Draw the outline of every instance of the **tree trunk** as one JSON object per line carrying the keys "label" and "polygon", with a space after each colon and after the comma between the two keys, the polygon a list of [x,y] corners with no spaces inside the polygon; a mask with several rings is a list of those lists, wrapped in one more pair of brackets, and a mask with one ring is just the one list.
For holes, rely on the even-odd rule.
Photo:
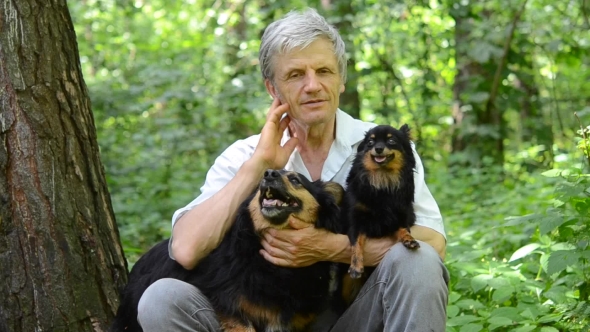
{"label": "tree trunk", "polygon": [[100,158],[88,94],[81,72],[76,37],[65,0],[4,0],[0,12],[0,191],[0,331],[105,331],[118,305],[118,290],[127,280],[127,270]]}
{"label": "tree trunk", "polygon": [[[480,167],[485,157],[489,157],[495,165],[502,165],[504,160],[503,134],[504,129],[503,116],[499,108],[487,106],[483,101],[489,101],[491,85],[494,77],[493,72],[498,67],[492,59],[480,63],[469,57],[468,52],[471,47],[479,47],[473,44],[472,32],[479,23],[471,12],[471,4],[451,9],[451,15],[455,22],[455,61],[457,69],[453,90],[453,99],[452,116],[454,121],[452,139],[452,154],[462,157],[456,159],[462,164]],[[480,19],[487,20],[491,16],[491,12],[483,12]]]}
{"label": "tree trunk", "polygon": [[[527,169],[531,171],[541,168],[552,168],[554,155],[552,149],[554,142],[553,128],[548,116],[543,113],[543,106],[540,101],[540,94],[535,81],[533,63],[530,55],[524,53],[520,55],[522,59],[521,71],[517,72],[514,82],[514,87],[522,93],[519,101],[520,109],[521,136],[520,141],[532,145],[543,146],[539,150],[536,156],[532,156],[533,160],[527,161]],[[525,144],[524,148],[529,147]]]}

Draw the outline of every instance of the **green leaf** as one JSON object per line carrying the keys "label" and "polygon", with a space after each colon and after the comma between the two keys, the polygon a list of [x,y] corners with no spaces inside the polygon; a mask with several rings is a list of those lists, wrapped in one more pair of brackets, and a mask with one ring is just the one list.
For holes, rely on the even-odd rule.
{"label": "green leaf", "polygon": [[542,324],[559,321],[562,317],[564,315],[560,314],[548,314],[550,315],[546,315],[539,318],[537,322],[541,323]]}
{"label": "green leaf", "polygon": [[457,301],[461,298],[461,295],[459,293],[455,292],[451,292],[449,295],[449,300],[448,298],[449,303],[453,303]]}
{"label": "green leaf", "polygon": [[539,221],[539,231],[543,234],[549,233],[567,221],[567,219],[560,216],[548,216],[541,218]]}
{"label": "green leaf", "polygon": [[493,276],[485,274],[481,274],[476,276],[471,279],[471,286],[474,292],[476,292],[486,287],[491,279],[493,279]]}
{"label": "green leaf", "polygon": [[452,326],[463,326],[467,324],[481,320],[481,318],[473,315],[463,315],[461,316],[457,316],[452,318],[447,321],[447,325]]}
{"label": "green leaf", "polygon": [[541,246],[540,244],[536,243],[532,243],[524,246],[515,251],[512,255],[509,260],[509,262],[515,261],[516,260],[527,256],[533,252]]}
{"label": "green leaf", "polygon": [[463,332],[481,332],[483,329],[483,325],[479,324],[468,324],[461,327],[462,328],[458,331]]}
{"label": "green leaf", "polygon": [[519,314],[520,310],[520,309],[513,307],[502,307],[495,309],[491,314],[492,317],[505,317],[517,322],[522,320],[522,316]]}
{"label": "green leaf", "polygon": [[470,299],[465,299],[458,301],[456,304],[459,308],[472,310],[475,309],[480,309],[485,307],[482,303],[476,300]]}
{"label": "green leaf", "polygon": [[459,307],[458,307],[454,305],[451,305],[447,306],[447,317],[450,318],[454,317],[458,315],[460,311]]}
{"label": "green leaf", "polygon": [[513,287],[507,287],[503,288],[497,289],[493,292],[492,297],[492,299],[495,301],[500,303],[505,301],[511,297],[514,292],[514,291]]}
{"label": "green leaf", "polygon": [[552,178],[553,177],[559,177],[561,174],[562,170],[556,169],[553,169],[546,171],[542,173],[540,173],[544,176]]}
{"label": "green leaf", "polygon": [[540,332],[560,332],[559,330],[553,327],[545,326],[540,329]]}
{"label": "green leaf", "polygon": [[499,327],[508,326],[510,326],[514,324],[513,320],[509,318],[497,316],[498,317],[492,317],[488,319],[488,323],[490,324],[488,328],[491,330],[493,330]]}
{"label": "green leaf", "polygon": [[547,273],[550,275],[554,273],[559,272],[565,270],[568,266],[572,266],[578,263],[578,261],[581,256],[580,254],[574,251],[570,250],[563,250],[561,251],[556,251],[549,254],[547,266]]}
{"label": "green leaf", "polygon": [[532,331],[536,329],[536,326],[526,325],[513,330],[513,332],[528,332]]}
{"label": "green leaf", "polygon": [[528,224],[529,222],[537,220],[543,216],[543,215],[536,213],[532,213],[534,214],[530,214],[522,216],[512,216],[505,218],[505,223],[501,226],[512,226],[524,224]]}

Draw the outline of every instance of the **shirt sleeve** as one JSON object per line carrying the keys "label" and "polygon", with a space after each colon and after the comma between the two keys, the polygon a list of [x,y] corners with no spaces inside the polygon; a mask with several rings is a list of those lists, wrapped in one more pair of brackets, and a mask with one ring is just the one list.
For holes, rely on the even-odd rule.
{"label": "shirt sleeve", "polygon": [[205,182],[201,189],[200,195],[184,207],[175,211],[172,218],[172,228],[175,223],[182,215],[201,203],[211,197],[220,190],[233,178],[244,163],[252,156],[255,147],[251,143],[256,137],[237,141],[226,149],[215,161],[213,165],[207,173]]}
{"label": "shirt sleeve", "polygon": [[414,208],[416,216],[416,224],[430,228],[441,234],[446,238],[442,216],[438,206],[427,186],[425,182],[425,177],[423,164],[415,149],[414,145],[412,144],[414,154],[416,161],[416,166],[414,176],[415,187]]}

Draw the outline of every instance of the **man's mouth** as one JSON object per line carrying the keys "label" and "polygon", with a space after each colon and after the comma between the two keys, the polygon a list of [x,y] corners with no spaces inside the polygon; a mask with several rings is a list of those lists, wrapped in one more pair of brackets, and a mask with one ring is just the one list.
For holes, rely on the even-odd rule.
{"label": "man's mouth", "polygon": [[309,100],[303,103],[305,105],[312,105],[321,103],[325,101],[326,100],[320,99],[312,99],[314,100]]}

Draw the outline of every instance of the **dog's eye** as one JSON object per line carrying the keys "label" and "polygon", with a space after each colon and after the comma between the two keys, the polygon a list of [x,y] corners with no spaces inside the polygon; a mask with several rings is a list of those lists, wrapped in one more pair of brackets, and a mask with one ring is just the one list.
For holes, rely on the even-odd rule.
{"label": "dog's eye", "polygon": [[375,143],[376,142],[372,139],[371,139],[367,142],[367,146],[370,147],[372,147]]}
{"label": "dog's eye", "polygon": [[390,145],[395,145],[395,140],[391,138],[386,142]]}
{"label": "dog's eye", "polygon": [[300,180],[296,177],[292,177],[289,179],[292,184],[295,185],[299,185],[301,184]]}

